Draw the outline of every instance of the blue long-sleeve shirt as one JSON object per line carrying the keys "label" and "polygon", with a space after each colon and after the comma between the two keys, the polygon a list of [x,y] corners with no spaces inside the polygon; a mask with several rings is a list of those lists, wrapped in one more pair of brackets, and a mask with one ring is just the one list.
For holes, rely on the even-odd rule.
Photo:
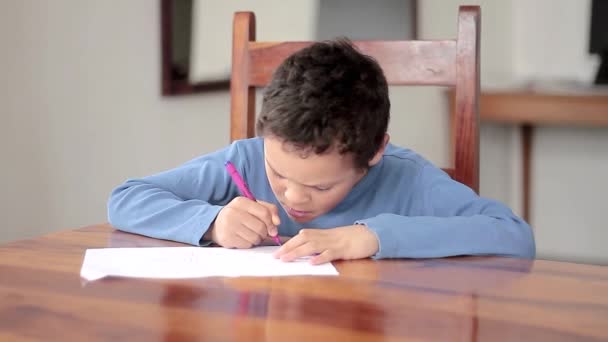
{"label": "blue long-sleeve shirt", "polygon": [[535,246],[533,234],[529,226],[502,203],[480,197],[469,188],[453,180],[444,172],[411,150],[388,145],[380,162],[372,167],[364,177],[338,205],[328,213],[304,224],[291,221],[273,194],[265,172],[262,137],[237,141],[222,150],[202,156],[174,169],[140,179],[131,179],[113,190],[108,205],[108,215],[111,224],[118,229],[152,237],[198,245],[221,209],[240,193],[223,166],[226,160],[232,161],[258,199],[278,205],[281,221],[278,234],[285,236],[295,236],[301,228],[331,228],[363,223],[376,234],[380,247],[374,258],[419,258],[461,255],[499,255],[530,258],[535,257]]}

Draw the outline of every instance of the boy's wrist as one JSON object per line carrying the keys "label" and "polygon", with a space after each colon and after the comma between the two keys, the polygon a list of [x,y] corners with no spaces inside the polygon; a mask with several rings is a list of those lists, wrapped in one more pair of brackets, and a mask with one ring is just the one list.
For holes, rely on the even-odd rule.
{"label": "boy's wrist", "polygon": [[216,242],[214,238],[215,238],[214,229],[215,225],[215,221],[214,221],[207,230],[204,234],[202,238],[203,241],[207,241]]}
{"label": "boy's wrist", "polygon": [[374,231],[370,229],[367,225],[363,224],[355,224],[354,226],[364,232],[364,242],[365,240],[364,246],[366,246],[367,251],[370,257],[374,256],[379,252],[380,244],[378,237]]}

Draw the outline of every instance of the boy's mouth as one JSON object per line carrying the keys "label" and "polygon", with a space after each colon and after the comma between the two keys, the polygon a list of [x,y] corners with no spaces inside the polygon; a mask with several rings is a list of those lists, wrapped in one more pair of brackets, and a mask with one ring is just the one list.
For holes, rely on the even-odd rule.
{"label": "boy's mouth", "polygon": [[297,219],[301,219],[311,215],[311,212],[309,211],[302,211],[298,210],[285,206],[284,207],[289,215]]}

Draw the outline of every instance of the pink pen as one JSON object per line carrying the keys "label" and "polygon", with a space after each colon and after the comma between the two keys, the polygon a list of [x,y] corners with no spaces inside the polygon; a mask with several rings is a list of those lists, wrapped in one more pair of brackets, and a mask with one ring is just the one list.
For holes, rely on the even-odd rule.
{"label": "pink pen", "polygon": [[[253,195],[249,189],[247,185],[234,166],[230,161],[226,161],[225,164],[226,169],[235,183],[239,190],[243,195],[251,200],[256,201],[256,199]],[[275,237],[271,237],[275,243],[279,246],[281,246],[281,242],[277,234]]]}

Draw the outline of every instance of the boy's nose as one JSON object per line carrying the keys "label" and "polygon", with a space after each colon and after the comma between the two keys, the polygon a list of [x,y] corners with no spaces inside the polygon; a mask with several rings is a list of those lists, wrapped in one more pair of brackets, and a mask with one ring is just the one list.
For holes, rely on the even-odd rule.
{"label": "boy's nose", "polygon": [[286,187],[284,195],[285,197],[288,202],[288,204],[293,206],[293,207],[297,208],[298,205],[306,203],[308,200],[308,196],[305,192],[301,190],[296,187]]}

